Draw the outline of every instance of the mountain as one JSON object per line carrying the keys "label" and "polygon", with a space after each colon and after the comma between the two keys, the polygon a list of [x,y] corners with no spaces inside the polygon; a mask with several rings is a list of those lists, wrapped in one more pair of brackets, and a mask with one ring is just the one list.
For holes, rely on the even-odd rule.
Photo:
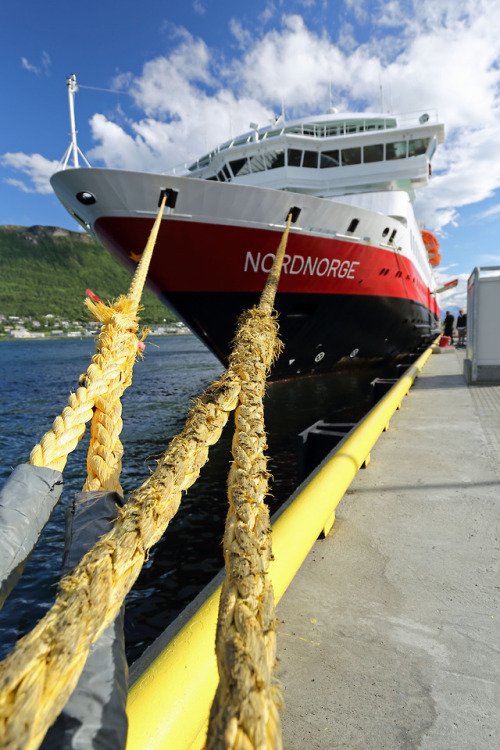
{"label": "mountain", "polygon": [[[87,321],[89,317],[83,302],[88,287],[105,303],[128,291],[132,277],[101,245],[84,233],[46,226],[0,226],[0,314],[39,318],[49,314],[71,320]],[[143,309],[140,313],[140,324],[149,324],[176,320],[175,316],[149,291],[145,290],[142,297]]]}

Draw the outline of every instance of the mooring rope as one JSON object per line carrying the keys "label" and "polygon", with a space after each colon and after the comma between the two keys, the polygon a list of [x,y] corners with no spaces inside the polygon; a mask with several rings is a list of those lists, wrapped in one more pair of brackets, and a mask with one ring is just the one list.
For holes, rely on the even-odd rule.
{"label": "mooring rope", "polygon": [[273,673],[276,661],[276,638],[273,588],[267,573],[272,556],[269,510],[264,500],[268,490],[268,480],[263,401],[267,374],[274,358],[278,355],[281,348],[276,320],[272,312],[291,221],[290,217],[258,308],[247,314],[255,331],[247,342],[249,355],[242,364],[240,375],[242,385],[235,414],[235,432],[232,445],[233,461],[228,478],[229,507],[224,538],[226,577],[222,587],[216,638],[216,650],[219,673],[219,683],[211,710],[206,748],[210,750],[279,750],[282,746],[280,717],[281,693]]}
{"label": "mooring rope", "polygon": [[[161,537],[178,508],[182,492],[193,484],[208,456],[208,448],[217,441],[231,411],[235,409],[244,380],[264,376],[277,350],[276,323],[268,304],[264,303],[265,309],[254,309],[243,316],[237,331],[227,372],[194,403],[183,431],[173,439],[154,472],[129,498],[110,533],[101,538],[74,569],[61,580],[59,593],[52,608],[30,633],[23,637],[0,666],[0,746],[9,750],[30,750],[38,747],[48,728],[58,716],[77,683],[90,647],[115,617],[125,597],[138,576],[149,550]],[[255,373],[245,362],[248,356],[256,356]]]}
{"label": "mooring rope", "polygon": [[161,222],[167,195],[163,195],[160,207],[146,246],[134,276],[127,296],[121,296],[110,306],[85,300],[85,304],[102,326],[96,345],[96,351],[86,372],[79,380],[84,384],[70,395],[67,406],[54,421],[52,427],[32,450],[29,463],[63,471],[68,455],[73,451],[84,434],[86,423],[93,418],[91,448],[88,461],[89,475],[85,489],[107,489],[120,491],[118,480],[122,450],[118,437],[121,431],[121,408],[119,400],[125,389],[131,384],[132,369],[137,353],[138,311],[144,283]]}

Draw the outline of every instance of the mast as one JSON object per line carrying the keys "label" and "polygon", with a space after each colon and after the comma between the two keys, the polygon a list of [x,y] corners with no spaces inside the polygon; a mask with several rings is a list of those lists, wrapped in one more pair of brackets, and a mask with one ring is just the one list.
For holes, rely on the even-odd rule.
{"label": "mast", "polygon": [[78,90],[76,79],[76,75],[73,74],[66,79],[68,90],[68,95],[71,135],[71,142],[62,159],[62,169],[66,169],[70,156],[73,155],[73,166],[78,169],[79,165],[78,155],[80,154],[86,165],[90,168],[90,164],[78,146],[77,141],[77,134],[75,121],[74,100],[75,94]]}
{"label": "mast", "polygon": [[72,74],[66,81],[68,88],[69,112],[70,116],[71,138],[70,152],[73,154],[73,164],[75,168],[79,166],[78,161],[78,150],[76,134],[76,130],[74,108],[74,97],[78,89],[76,81],[76,75]]}

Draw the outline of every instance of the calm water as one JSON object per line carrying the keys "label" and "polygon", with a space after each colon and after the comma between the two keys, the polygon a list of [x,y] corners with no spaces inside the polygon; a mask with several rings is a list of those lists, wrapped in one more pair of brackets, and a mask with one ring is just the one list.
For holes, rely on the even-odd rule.
{"label": "calm water", "polygon": [[[227,504],[225,483],[229,464],[232,427],[230,421],[196,484],[190,489],[161,541],[155,547],[126,603],[126,634],[129,662],[133,661],[222,567],[221,541]],[[121,482],[126,495],[138,486],[156,466],[156,457],[164,451],[172,437],[182,429],[192,399],[222,374],[222,366],[194,336],[154,337],[147,343],[145,359],[135,365],[133,384],[123,395],[123,433],[124,456]],[[31,450],[66,404],[69,393],[76,388],[79,374],[85,370],[94,351],[93,339],[49,341],[0,341],[0,487],[17,464],[27,461]],[[269,385],[265,405],[272,484],[271,512],[284,502],[296,486],[296,435],[318,419],[355,422],[368,408],[368,383],[381,372],[365,369],[357,373],[340,373]],[[74,494],[81,489],[86,477],[87,432],[74,453],[70,455],[64,474],[65,490],[18,584],[0,612],[0,658],[10,651],[18,637],[31,629],[53,603],[60,572],[64,535],[64,513]]]}

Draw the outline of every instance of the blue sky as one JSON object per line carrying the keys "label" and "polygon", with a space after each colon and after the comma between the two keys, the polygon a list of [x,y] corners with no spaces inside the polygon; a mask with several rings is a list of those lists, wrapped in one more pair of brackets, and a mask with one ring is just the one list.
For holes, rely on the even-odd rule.
{"label": "blue sky", "polygon": [[25,0],[4,5],[0,33],[0,224],[30,225],[39,224],[79,229],[52,194],[48,180],[70,143],[66,78],[74,72],[81,87],[75,98],[79,145],[92,165],[163,171],[192,158],[233,135],[247,130],[250,120],[265,125],[284,104],[287,117],[323,112],[331,103],[340,111],[390,111],[397,113],[437,110],[446,130],[446,142],[434,159],[431,185],[418,193],[416,216],[441,239],[440,281],[460,277],[459,289],[441,298],[441,308],[461,306],[466,300],[465,281],[474,267],[500,264],[500,2],[494,0],[255,0],[251,4],[225,0],[157,1],[87,2]]}

